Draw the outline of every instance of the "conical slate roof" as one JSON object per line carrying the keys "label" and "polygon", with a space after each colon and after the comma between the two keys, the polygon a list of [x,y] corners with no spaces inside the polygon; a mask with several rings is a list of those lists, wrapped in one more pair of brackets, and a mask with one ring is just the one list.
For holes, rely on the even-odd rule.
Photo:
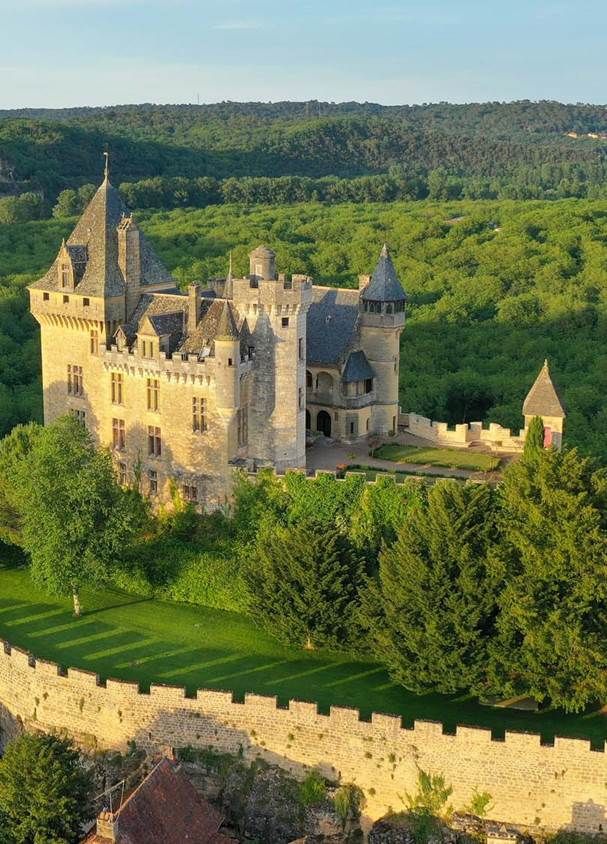
{"label": "conical slate roof", "polygon": [[217,325],[217,331],[215,337],[216,340],[234,339],[235,340],[240,338],[240,333],[238,329],[232,308],[229,302],[225,301],[223,309]]}
{"label": "conical slate roof", "polygon": [[362,293],[362,299],[370,301],[393,302],[404,301],[406,296],[399,280],[386,244],[384,244],[380,256],[378,263],[373,274],[370,282]]}
{"label": "conical slate roof", "polygon": [[566,414],[563,404],[553,383],[549,371],[548,362],[546,359],[541,370],[529,392],[523,404],[523,416],[545,416],[561,418],[565,418]]}

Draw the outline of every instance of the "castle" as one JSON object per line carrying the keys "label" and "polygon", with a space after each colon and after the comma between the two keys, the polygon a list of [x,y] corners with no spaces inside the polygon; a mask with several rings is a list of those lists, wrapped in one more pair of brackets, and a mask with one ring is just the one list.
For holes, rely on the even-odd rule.
{"label": "castle", "polygon": [[399,339],[405,323],[405,296],[386,246],[372,276],[361,276],[358,290],[319,287],[307,276],[277,274],[275,254],[263,245],[251,252],[249,276],[212,279],[207,289],[193,284],[182,294],[110,183],[106,166],[105,178],[48,272],[30,287],[31,310],[41,327],[45,423],[69,412],[85,424],[99,444],[111,447],[122,483],[138,481],[143,491],[166,501],[175,482],[186,499],[211,510],[223,504],[230,493],[234,465],[254,469],[269,465],[279,471],[305,467],[307,428],[341,440],[396,432],[398,421]]}

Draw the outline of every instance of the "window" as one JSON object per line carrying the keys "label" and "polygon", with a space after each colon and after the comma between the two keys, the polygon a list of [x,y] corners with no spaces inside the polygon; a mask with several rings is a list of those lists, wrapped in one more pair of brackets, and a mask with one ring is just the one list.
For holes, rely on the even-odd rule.
{"label": "window", "polygon": [[313,387],[313,380],[312,373],[308,371],[306,371],[306,385],[309,389]]}
{"label": "window", "polygon": [[282,320],[282,327],[288,327],[289,325],[289,317],[283,317]]}
{"label": "window", "polygon": [[112,421],[112,442],[114,449],[121,451],[125,451],[125,421],[122,419],[113,418]]}
{"label": "window", "polygon": [[147,473],[148,481],[148,493],[151,495],[156,495],[158,492],[158,478],[157,471],[149,469]]}
{"label": "window", "polygon": [[233,365],[233,360],[232,358],[228,358],[228,367],[234,366]]}
{"label": "window", "polygon": [[69,296],[67,295],[63,295],[63,302],[64,304],[69,303]]}
{"label": "window", "polygon": [[43,295],[43,300],[45,301],[49,301],[50,297],[50,295],[48,292],[44,292]]}
{"label": "window", "polygon": [[245,405],[237,411],[237,420],[238,442],[239,447],[246,446],[248,443],[248,406]]}
{"label": "window", "polygon": [[73,417],[80,423],[85,426],[86,415],[84,410],[76,409],[71,409],[70,412]]}
{"label": "window", "polygon": [[86,297],[84,297],[83,300],[83,305],[84,307],[88,307],[90,304],[90,299]]}
{"label": "window", "polygon": [[159,410],[159,379],[147,378],[147,409],[156,412]]}
{"label": "window", "polygon": [[196,486],[191,484],[184,484],[182,487],[182,493],[185,500],[191,503],[196,503],[198,500],[198,490]]}
{"label": "window", "polygon": [[303,338],[299,338],[298,343],[298,352],[299,360],[302,361],[304,360],[304,342]]}
{"label": "window", "polygon": [[192,400],[192,428],[194,432],[203,432],[207,430],[207,403],[205,398],[200,398],[194,397]]}
{"label": "window", "polygon": [[112,403],[122,405],[123,403],[123,374],[121,373],[111,372],[111,399]]}
{"label": "window", "polygon": [[70,286],[71,276],[69,264],[61,264],[61,287],[65,288]]}
{"label": "window", "polygon": [[159,427],[152,426],[148,426],[148,456],[159,457],[161,456],[161,431]]}
{"label": "window", "polygon": [[118,462],[118,481],[121,486],[127,486],[127,464],[123,462]]}
{"label": "window", "polygon": [[369,429],[370,421],[369,417],[367,417],[366,422],[366,430],[368,433]]}
{"label": "window", "polygon": [[154,354],[154,344],[152,340],[141,340],[141,353],[142,357],[147,358],[152,358]]}
{"label": "window", "polygon": [[73,365],[68,365],[67,370],[67,391],[69,395],[78,396],[82,396],[84,392],[83,389],[83,371],[81,366]]}
{"label": "window", "polygon": [[303,394],[303,389],[299,387],[298,392],[298,404],[299,410],[302,410],[304,405]]}
{"label": "window", "polygon": [[365,382],[365,394],[372,392],[373,388],[373,380],[371,379],[366,379]]}
{"label": "window", "polygon": [[98,354],[99,349],[98,332],[96,329],[90,329],[90,350],[91,354]]}

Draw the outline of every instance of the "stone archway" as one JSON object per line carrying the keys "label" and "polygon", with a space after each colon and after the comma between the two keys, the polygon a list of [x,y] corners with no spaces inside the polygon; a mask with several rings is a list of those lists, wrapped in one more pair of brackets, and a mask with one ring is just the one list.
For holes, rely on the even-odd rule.
{"label": "stone archway", "polygon": [[318,432],[323,433],[327,437],[331,437],[331,415],[324,410],[321,410],[317,416],[317,422],[316,427]]}

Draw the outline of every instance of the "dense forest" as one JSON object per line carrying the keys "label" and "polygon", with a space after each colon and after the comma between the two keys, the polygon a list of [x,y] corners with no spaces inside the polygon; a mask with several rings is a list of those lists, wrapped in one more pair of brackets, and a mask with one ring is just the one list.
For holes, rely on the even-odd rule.
{"label": "dense forest", "polygon": [[[372,271],[384,239],[391,245],[396,266],[409,297],[408,322],[402,338],[401,406],[451,423],[482,418],[519,428],[522,401],[546,356],[550,359],[554,379],[561,388],[568,408],[567,442],[607,459],[607,410],[603,399],[607,389],[607,201],[565,200],[553,202],[472,201],[324,205],[317,203],[282,206],[222,205],[199,210],[143,211],[137,214],[142,226],[177,279],[183,283],[226,272],[230,250],[236,272],[246,272],[248,250],[264,241],[277,250],[279,270],[309,272],[320,283],[355,287],[357,274]],[[73,218],[0,226],[0,431],[5,432],[16,422],[40,417],[39,356],[36,326],[28,314],[25,284],[49,266],[63,237],[71,231]]]}
{"label": "dense forest", "polygon": [[[49,214],[61,191],[99,182],[102,149],[110,148],[114,183],[129,183],[131,192],[147,195],[140,205],[147,207],[204,206],[212,202],[383,201],[394,199],[432,199],[604,197],[607,172],[607,141],[600,135],[607,130],[607,107],[524,101],[520,102],[459,105],[386,106],[351,103],[224,103],[206,106],[159,106],[147,105],[57,110],[0,111],[0,194],[40,193],[41,206],[29,211],[31,219]],[[136,183],[160,178],[162,190],[150,193],[150,185]],[[266,184],[280,177],[295,178],[286,191],[285,184]],[[341,182],[357,180],[355,188]],[[245,179],[243,187],[233,183]],[[260,185],[250,180],[265,179]]]}

